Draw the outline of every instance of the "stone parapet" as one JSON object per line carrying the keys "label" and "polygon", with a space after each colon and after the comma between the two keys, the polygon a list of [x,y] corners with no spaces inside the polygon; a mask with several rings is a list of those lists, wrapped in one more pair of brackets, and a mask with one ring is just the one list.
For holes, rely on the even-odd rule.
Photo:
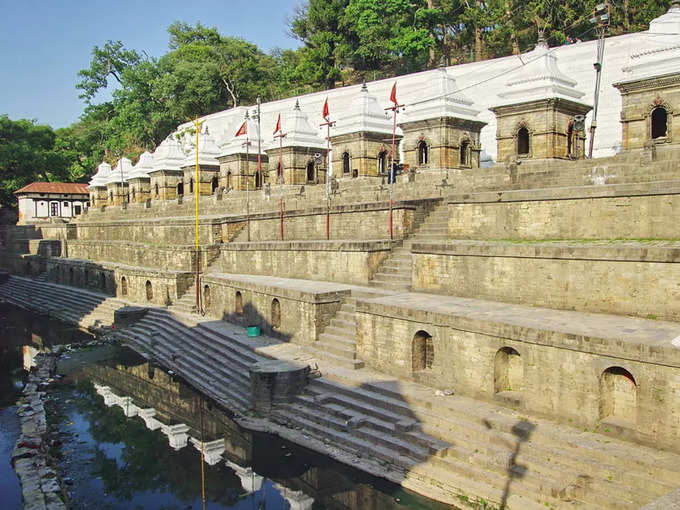
{"label": "stone parapet", "polygon": [[191,271],[195,266],[195,250],[193,246],[187,245],[161,245],[123,241],[98,240],[85,240],[81,241],[69,241],[68,246],[69,257],[77,259],[86,259],[98,262],[107,262],[161,269],[185,271]]}

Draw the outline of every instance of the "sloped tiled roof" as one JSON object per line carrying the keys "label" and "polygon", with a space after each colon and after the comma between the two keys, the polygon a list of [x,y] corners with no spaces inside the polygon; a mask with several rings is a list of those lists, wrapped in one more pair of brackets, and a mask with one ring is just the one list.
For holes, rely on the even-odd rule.
{"label": "sloped tiled roof", "polygon": [[87,195],[88,193],[86,189],[87,185],[86,183],[74,183],[52,182],[34,182],[14,192],[14,194],[27,193],[44,193],[67,194],[82,194]]}

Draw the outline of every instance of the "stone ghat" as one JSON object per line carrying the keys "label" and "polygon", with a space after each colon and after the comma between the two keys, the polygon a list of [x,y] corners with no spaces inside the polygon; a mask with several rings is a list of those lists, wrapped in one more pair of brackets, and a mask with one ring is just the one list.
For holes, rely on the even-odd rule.
{"label": "stone ghat", "polygon": [[[302,346],[269,337],[247,338],[242,327],[199,315],[177,314],[153,307],[141,321],[116,333],[153,360],[184,376],[190,383],[225,406],[238,411],[241,425],[275,432],[287,438],[412,489],[458,506],[485,500],[498,505],[504,500],[509,508],[532,510],[573,506],[585,509],[636,509],[672,491],[678,484],[680,460],[676,454],[623,441],[608,434],[614,434],[613,424],[587,430],[548,420],[527,410],[513,411],[504,400],[472,400],[461,393],[436,392],[430,387],[366,369],[345,371],[319,357],[317,361],[324,377],[311,380],[307,392],[290,404],[277,404],[268,419],[251,416],[247,372],[250,365],[266,358],[315,362]],[[71,300],[85,291],[13,277],[0,288],[0,294],[30,301],[32,295]],[[78,314],[88,310],[76,302],[69,312]],[[586,370],[590,363],[580,360],[578,366]],[[357,300],[359,308],[372,299]],[[37,301],[31,305],[40,308],[45,304]],[[458,361],[448,366],[458,369]],[[435,304],[422,302],[429,309]],[[441,296],[431,297],[441,303]]]}
{"label": "stone ghat", "polygon": [[455,239],[502,239],[525,240],[566,239],[680,239],[680,232],[674,219],[680,210],[680,181],[665,181],[648,183],[494,192],[458,194],[447,197],[449,215],[448,236]]}
{"label": "stone ghat", "polygon": [[160,305],[167,305],[177,302],[194,281],[193,273],[189,271],[177,271],[152,267],[131,266],[123,263],[105,262],[92,262],[86,259],[75,259],[53,258],[46,261],[46,279],[57,284],[63,284],[78,287],[143,303],[154,303]]}
{"label": "stone ghat", "polygon": [[351,292],[351,286],[331,283],[262,276],[221,274],[217,273],[204,276],[202,280],[202,291],[203,305],[206,315],[245,326],[259,326],[264,334],[286,341],[302,344],[314,343],[329,323]]}
{"label": "stone ghat", "polygon": [[680,320],[680,289],[677,284],[680,279],[680,243],[673,241],[639,242],[635,241],[601,242],[531,242],[519,243],[496,241],[446,241],[413,244],[412,288],[417,291],[563,309],[630,315],[655,319]]}

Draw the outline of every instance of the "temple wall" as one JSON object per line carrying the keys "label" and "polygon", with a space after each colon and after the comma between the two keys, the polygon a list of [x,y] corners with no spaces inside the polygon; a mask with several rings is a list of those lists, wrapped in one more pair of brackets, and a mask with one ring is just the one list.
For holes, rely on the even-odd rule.
{"label": "temple wall", "polygon": [[451,243],[414,244],[412,282],[414,291],[507,302],[551,308],[627,315],[666,320],[680,320],[680,257],[677,249],[654,245],[595,243],[590,245],[560,244],[473,243],[463,241]]}

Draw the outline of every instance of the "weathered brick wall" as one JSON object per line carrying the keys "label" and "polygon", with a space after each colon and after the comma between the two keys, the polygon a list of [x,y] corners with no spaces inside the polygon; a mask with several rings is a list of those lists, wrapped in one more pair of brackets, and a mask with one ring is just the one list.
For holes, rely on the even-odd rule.
{"label": "weathered brick wall", "polygon": [[[571,334],[441,315],[436,313],[359,302],[357,314],[357,351],[369,367],[401,378],[410,379],[477,399],[492,400],[507,404],[507,392],[495,393],[495,356],[502,347],[514,348],[520,355],[523,377],[518,387],[511,388],[513,405],[526,411],[548,416],[559,421],[613,433],[647,444],[680,449],[680,408],[677,404],[677,396],[680,391],[680,357],[678,350],[585,336],[580,338]],[[600,405],[602,400],[600,379],[604,371],[611,367],[622,367],[632,374],[637,385],[637,402],[633,423],[623,424],[618,428],[616,423],[601,422]],[[434,358],[432,368],[418,372],[412,371],[412,346],[414,335],[422,330],[432,335]]]}
{"label": "weathered brick wall", "polygon": [[457,239],[505,239],[528,240],[558,239],[674,239],[680,236],[675,219],[680,209],[680,187],[665,183],[661,185],[633,186],[620,185],[592,188],[561,188],[552,190],[493,193],[453,197],[449,205],[449,237]]}
{"label": "weathered brick wall", "polygon": [[629,315],[670,320],[680,320],[680,253],[675,243],[659,246],[652,244],[624,243],[617,245],[610,243],[573,244],[545,243],[531,244],[467,242],[462,241],[440,244],[413,244],[413,289],[417,291],[516,303],[552,308]]}

